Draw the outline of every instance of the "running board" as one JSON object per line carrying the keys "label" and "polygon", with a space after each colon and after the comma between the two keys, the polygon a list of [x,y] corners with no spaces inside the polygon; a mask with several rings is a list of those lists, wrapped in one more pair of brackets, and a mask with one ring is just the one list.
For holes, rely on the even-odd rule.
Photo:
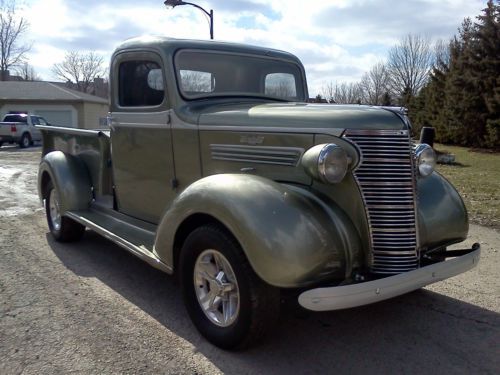
{"label": "running board", "polygon": [[156,268],[169,274],[173,274],[173,269],[160,260],[153,251],[155,236],[155,232],[145,227],[132,224],[121,220],[100,210],[91,209],[87,210],[75,211],[68,211],[64,215],[105,237],[120,246],[147,263]]}

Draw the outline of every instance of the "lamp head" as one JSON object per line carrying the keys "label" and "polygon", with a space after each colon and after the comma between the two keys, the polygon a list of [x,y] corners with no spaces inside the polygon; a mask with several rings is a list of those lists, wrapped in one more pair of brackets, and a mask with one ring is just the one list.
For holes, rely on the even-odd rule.
{"label": "lamp head", "polygon": [[185,4],[182,0],[168,0],[164,1],[164,4],[167,8],[172,9],[176,6],[182,5],[186,5]]}

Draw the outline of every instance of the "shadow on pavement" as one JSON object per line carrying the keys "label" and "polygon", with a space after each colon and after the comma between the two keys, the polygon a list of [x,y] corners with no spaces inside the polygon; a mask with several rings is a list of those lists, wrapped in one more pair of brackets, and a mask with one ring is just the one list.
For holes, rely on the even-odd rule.
{"label": "shadow on pavement", "polygon": [[499,336],[499,314],[431,291],[422,290],[391,300],[368,306],[335,312],[319,313],[308,312],[295,305],[285,307],[275,330],[258,346],[244,352],[225,352],[214,347],[203,339],[191,324],[184,309],[179,289],[174,278],[154,269],[107,240],[88,230],[83,240],[74,244],[59,244],[47,235],[48,242],[54,252],[67,268],[79,276],[96,278],[158,321],[164,326],[189,342],[218,368],[227,373],[262,373],[283,374],[316,373],[417,373],[446,371],[450,373],[470,373],[495,372],[499,364],[494,353],[498,350]]}

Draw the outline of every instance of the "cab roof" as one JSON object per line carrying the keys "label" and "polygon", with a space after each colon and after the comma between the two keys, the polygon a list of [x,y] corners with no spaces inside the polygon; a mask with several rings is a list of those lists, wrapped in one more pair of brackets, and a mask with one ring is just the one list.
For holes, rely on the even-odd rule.
{"label": "cab roof", "polygon": [[126,40],[117,46],[115,50],[115,54],[126,50],[142,50],[155,50],[160,51],[165,54],[173,56],[177,50],[184,49],[211,50],[266,56],[293,61],[302,65],[299,59],[294,55],[290,53],[270,48],[256,46],[238,43],[206,40],[179,39],[160,36],[142,36]]}

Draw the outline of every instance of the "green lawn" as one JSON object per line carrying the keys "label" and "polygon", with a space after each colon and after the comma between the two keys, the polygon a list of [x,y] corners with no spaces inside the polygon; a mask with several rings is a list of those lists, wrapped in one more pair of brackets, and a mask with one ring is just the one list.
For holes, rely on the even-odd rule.
{"label": "green lawn", "polygon": [[467,207],[469,213],[470,221],[474,223],[500,229],[500,153],[492,153],[472,151],[466,148],[453,146],[447,146],[439,144],[435,144],[435,149],[441,151],[448,151],[456,156],[456,165],[438,165],[437,170],[447,178],[459,191]]}

